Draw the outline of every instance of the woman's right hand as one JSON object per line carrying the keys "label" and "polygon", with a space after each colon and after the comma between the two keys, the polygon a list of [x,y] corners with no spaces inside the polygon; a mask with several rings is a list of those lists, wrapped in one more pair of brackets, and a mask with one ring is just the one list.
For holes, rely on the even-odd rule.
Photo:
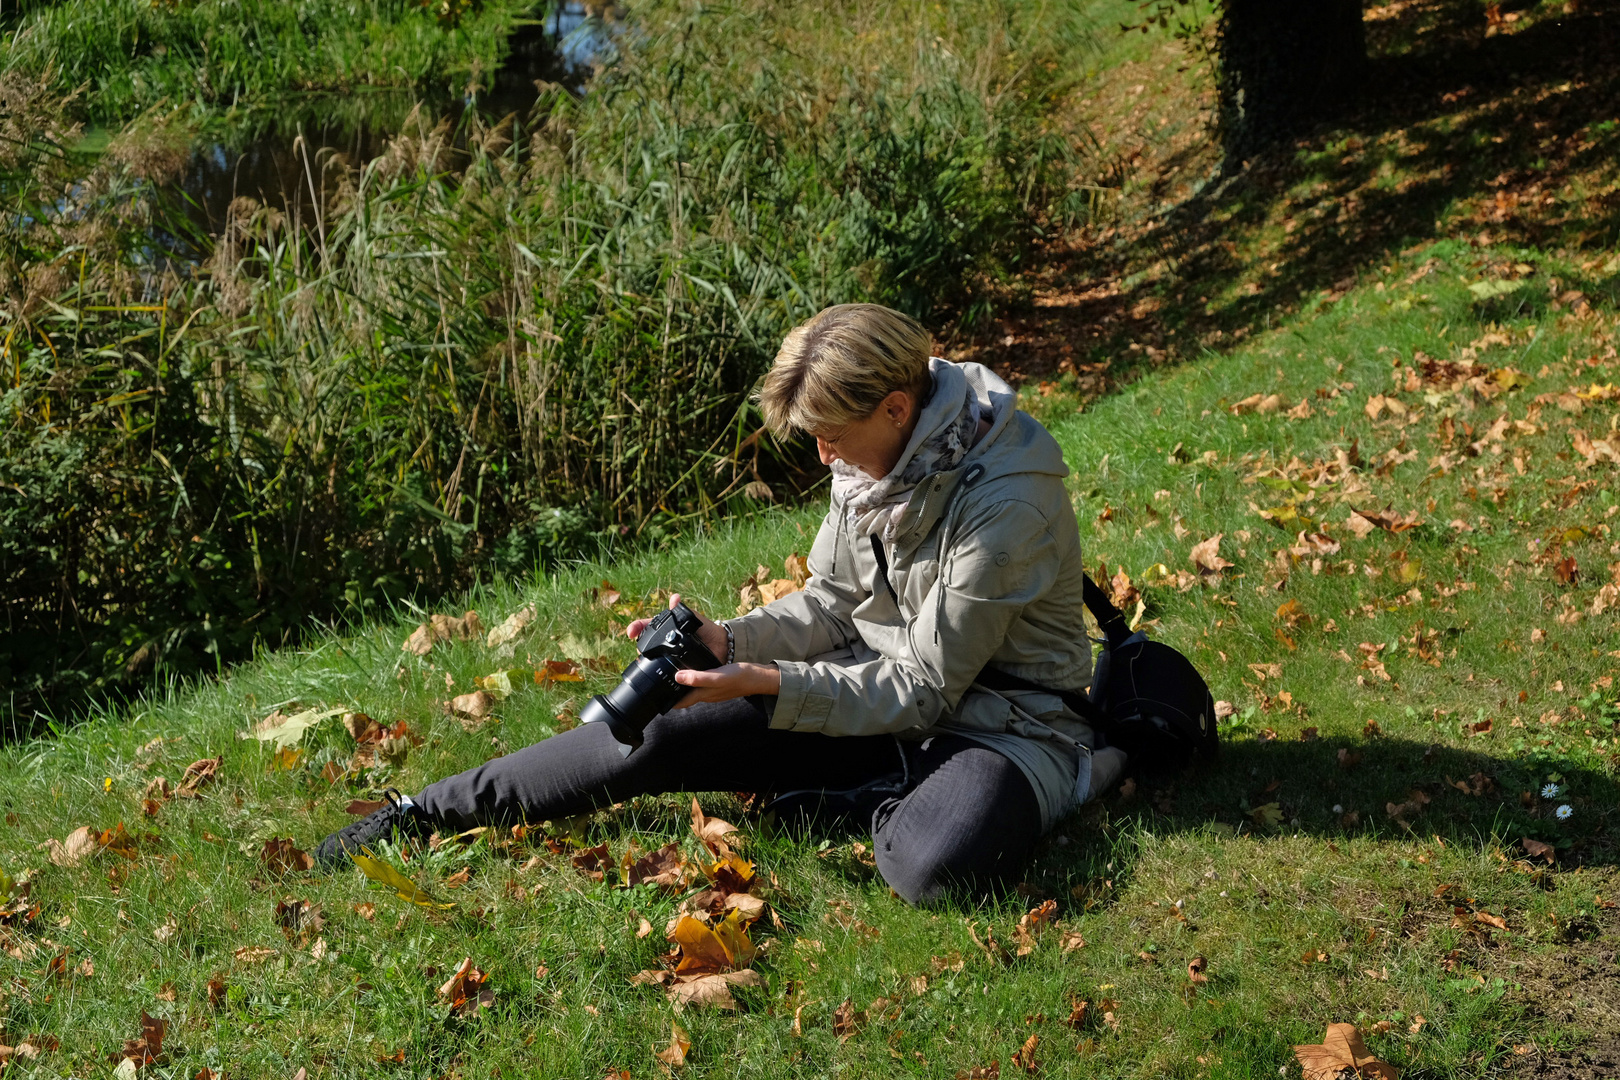
{"label": "woman's right hand", "polygon": [[[728,650],[728,639],[725,629],[699,612],[692,610],[701,622],[699,637],[714,656],[723,663],[726,659]],[[626,635],[633,641],[637,641],[652,619],[639,619],[631,622],[626,629]],[[671,609],[683,600],[680,594],[671,594],[668,605]]]}

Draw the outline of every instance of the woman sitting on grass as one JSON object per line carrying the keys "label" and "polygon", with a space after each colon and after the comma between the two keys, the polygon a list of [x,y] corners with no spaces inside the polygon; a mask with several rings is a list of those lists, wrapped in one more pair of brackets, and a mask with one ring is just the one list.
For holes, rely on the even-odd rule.
{"label": "woman sitting on grass", "polygon": [[[568,817],[638,795],[685,791],[767,791],[780,817],[837,817],[870,826],[879,871],[896,893],[915,905],[956,886],[983,891],[1016,882],[1039,837],[1073,807],[1105,791],[1124,769],[1123,753],[1099,747],[1093,732],[1054,692],[988,690],[975,682],[987,664],[1043,688],[1082,691],[1092,676],[1090,646],[1082,619],[1083,570],[1076,518],[1063,483],[1067,470],[1052,435],[1016,406],[1015,392],[985,367],[930,358],[930,337],[914,320],[875,304],[829,307],[788,335],[764,383],[759,402],[773,432],[809,432],[833,474],[831,504],[809,556],[806,588],[733,620],[703,623],[699,636],[725,665],[676,676],[691,692],[646,727],[643,747],[626,757],[604,723],[585,724],[427,787],[324,839],[316,855],[328,867],[381,838]],[[627,628],[634,639],[647,623],[641,619]]]}

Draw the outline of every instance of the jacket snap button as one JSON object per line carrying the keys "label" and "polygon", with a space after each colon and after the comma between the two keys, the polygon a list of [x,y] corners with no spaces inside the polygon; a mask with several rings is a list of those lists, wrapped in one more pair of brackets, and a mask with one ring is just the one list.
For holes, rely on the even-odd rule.
{"label": "jacket snap button", "polygon": [[1007,552],[1000,552],[994,557],[994,561],[997,566],[1005,566],[1009,561],[1010,557]]}

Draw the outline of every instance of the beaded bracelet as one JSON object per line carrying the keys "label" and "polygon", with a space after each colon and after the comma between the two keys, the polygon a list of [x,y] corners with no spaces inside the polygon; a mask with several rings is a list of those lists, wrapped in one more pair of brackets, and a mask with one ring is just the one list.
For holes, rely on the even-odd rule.
{"label": "beaded bracelet", "polygon": [[725,663],[729,665],[735,662],[735,640],[733,632],[728,622],[721,622],[719,625],[724,629],[727,639],[727,651]]}

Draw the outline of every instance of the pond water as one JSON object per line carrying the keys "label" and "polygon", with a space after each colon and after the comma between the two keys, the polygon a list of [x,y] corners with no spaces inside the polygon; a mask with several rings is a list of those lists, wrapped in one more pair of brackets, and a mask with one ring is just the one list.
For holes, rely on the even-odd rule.
{"label": "pond water", "polygon": [[491,122],[513,113],[524,117],[539,98],[538,81],[561,84],[581,91],[592,66],[610,43],[613,25],[603,19],[599,4],[570,0],[555,7],[542,19],[520,26],[512,35],[507,61],[486,90],[459,100],[427,97],[416,91],[379,91],[305,96],[287,103],[278,117],[270,118],[244,140],[209,144],[195,149],[182,174],[166,192],[200,235],[218,235],[224,226],[231,202],[239,196],[248,196],[287,215],[289,221],[313,226],[317,210],[336,187],[340,171],[354,170],[380,155],[419,102],[429,130],[441,118],[448,118],[461,139],[469,111]]}

